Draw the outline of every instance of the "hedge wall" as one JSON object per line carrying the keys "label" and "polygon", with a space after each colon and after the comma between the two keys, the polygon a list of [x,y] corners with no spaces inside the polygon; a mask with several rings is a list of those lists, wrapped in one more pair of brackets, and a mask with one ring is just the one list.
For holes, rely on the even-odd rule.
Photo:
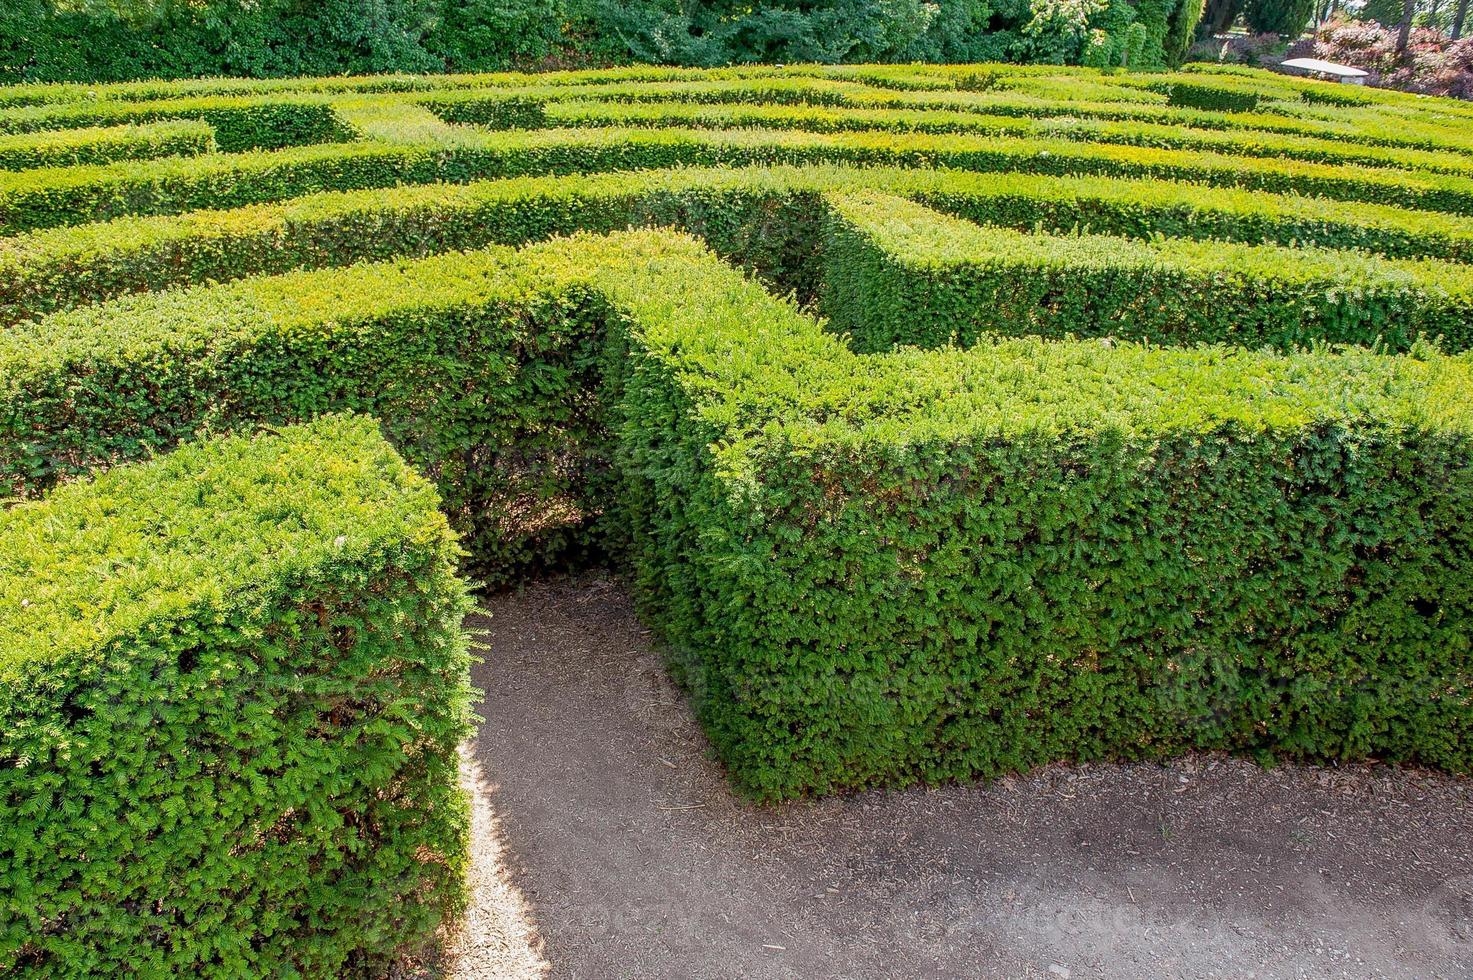
{"label": "hedge wall", "polygon": [[339,417],[263,435],[195,443],[154,462],[125,466],[0,514],[0,898],[0,972],[23,977],[174,976],[339,976],[371,971],[461,908],[468,814],[458,783],[457,745],[469,728],[468,652],[461,621],[470,601],[454,570],[458,551],[431,488],[385,444],[370,420]]}
{"label": "hedge wall", "polygon": [[1212,346],[1192,350],[1021,339],[967,351],[858,355],[788,307],[753,310],[735,281],[714,301],[703,287],[672,298],[636,281],[610,285],[655,357],[630,357],[618,432],[641,610],[669,641],[678,672],[734,781],[768,799],[885,783],[995,775],[1060,759],[1155,757],[1188,748],[1272,751],[1309,758],[1379,756],[1467,770],[1473,757],[1468,621],[1473,590],[1467,510],[1473,499],[1469,362],[1420,349],[1410,358],[1354,350],[1273,355]]}
{"label": "hedge wall", "polygon": [[1419,340],[1435,340],[1456,351],[1473,347],[1473,278],[1462,265],[1375,258],[1354,252],[1178,240],[1132,241],[1097,235],[1063,236],[981,227],[880,192],[830,195],[824,247],[824,310],[860,351],[882,351],[898,345],[969,346],[1002,335],[1105,336],[1167,344],[1217,343],[1286,349],[1322,341],[1373,345],[1405,351]]}
{"label": "hedge wall", "polygon": [[[1278,752],[1312,758],[1391,757],[1466,771],[1472,763],[1467,621],[1473,599],[1473,543],[1464,518],[1473,499],[1469,362],[1418,346],[1407,356],[1321,349],[1287,354],[1018,339],[972,350],[859,355],[813,320],[685,240],[654,231],[289,276],[125,300],[19,327],[0,338],[6,443],[22,442],[25,456],[0,460],[17,490],[94,461],[162,449],[197,429],[350,406],[379,412],[402,448],[479,443],[453,398],[496,390],[465,373],[444,384],[444,350],[473,365],[515,349],[542,352],[502,376],[534,438],[565,390],[600,392],[583,425],[553,416],[561,451],[612,462],[564,485],[630,566],[642,613],[669,643],[675,670],[736,784],[765,799],[883,783],[992,775],[1061,758],[1153,757],[1191,747]],[[504,325],[532,320],[543,333],[522,347]],[[406,429],[405,404],[438,428]],[[444,466],[437,475],[453,493],[459,474]]]}
{"label": "hedge wall", "polygon": [[[170,448],[200,432],[307,420],[320,413],[350,410],[374,414],[411,464],[435,481],[480,575],[493,583],[563,554],[589,508],[581,490],[598,463],[584,451],[598,432],[597,401],[589,396],[599,354],[592,344],[598,305],[577,288],[538,274],[531,254],[515,270],[509,249],[243,281],[224,286],[141,295],[61,314],[0,333],[0,485],[19,496],[32,496],[101,464]],[[528,279],[543,284],[529,302]]]}
{"label": "hedge wall", "polygon": [[213,127],[220,150],[228,152],[268,149],[348,139],[355,135],[340,122],[331,104],[319,99],[241,99],[221,97],[203,97],[168,101],[141,102],[100,100],[24,106],[0,110],[0,133],[18,134],[58,130],[197,119]]}

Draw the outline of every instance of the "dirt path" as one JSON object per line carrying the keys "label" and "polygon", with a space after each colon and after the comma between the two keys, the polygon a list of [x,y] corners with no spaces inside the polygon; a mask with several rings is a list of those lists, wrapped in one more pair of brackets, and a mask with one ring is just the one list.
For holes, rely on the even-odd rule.
{"label": "dirt path", "polygon": [[1213,755],[1167,765],[1059,767],[992,785],[869,794],[762,810],[733,799],[619,585],[595,576],[539,583],[491,602],[489,661],[475,671],[485,719],[467,764],[480,770],[477,909],[455,952],[456,977],[1131,977],[1471,976],[1473,962],[1473,781],[1384,768],[1262,768]]}

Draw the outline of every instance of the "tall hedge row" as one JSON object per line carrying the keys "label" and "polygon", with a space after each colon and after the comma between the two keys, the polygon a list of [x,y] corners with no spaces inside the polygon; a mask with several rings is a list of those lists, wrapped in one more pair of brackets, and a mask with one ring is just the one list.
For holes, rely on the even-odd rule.
{"label": "tall hedge row", "polygon": [[[1465,770],[1473,763],[1466,623],[1473,604],[1473,549],[1464,517],[1473,501],[1473,380],[1467,360],[1417,346],[1401,357],[1360,349],[1259,353],[1218,346],[1179,348],[1022,338],[961,350],[863,354],[690,242],[658,231],[316,272],[119,301],[13,329],[0,338],[0,397],[22,457],[0,460],[17,491],[74,467],[161,450],[197,431],[346,407],[376,411],[405,453],[422,458],[454,499],[464,470],[434,465],[432,453],[485,440],[457,399],[488,390],[474,374],[445,375],[447,360],[497,363],[526,429],[496,445],[542,452],[551,428],[557,452],[598,462],[542,502],[575,499],[597,543],[626,557],[643,613],[667,642],[675,670],[736,784],[765,799],[877,784],[991,775],[1060,758],[1145,757],[1210,747],[1318,758],[1388,757]],[[594,396],[579,424],[553,414],[571,390]],[[474,419],[504,410],[476,403]]]}
{"label": "tall hedge row", "polygon": [[469,729],[468,651],[460,623],[470,603],[455,570],[458,552],[431,487],[388,448],[371,420],[339,417],[261,435],[194,443],[154,462],[121,467],[0,515],[0,973],[20,977],[339,976],[372,974],[462,908],[468,814],[457,782],[457,745]]}
{"label": "tall hedge row", "polygon": [[1420,349],[1406,358],[1353,349],[1276,355],[1219,347],[1181,349],[1018,338],[967,351],[859,355],[787,306],[752,309],[751,287],[691,288],[678,298],[632,276],[608,287],[640,331],[615,417],[641,611],[659,628],[709,735],[738,785],[767,799],[886,783],[996,775],[1058,759],[1155,757],[1193,747],[1272,752],[1307,758],[1381,756],[1467,770],[1473,758],[1468,618],[1473,602],[1473,552],[1465,515],[1473,501],[1473,377],[1467,360]]}

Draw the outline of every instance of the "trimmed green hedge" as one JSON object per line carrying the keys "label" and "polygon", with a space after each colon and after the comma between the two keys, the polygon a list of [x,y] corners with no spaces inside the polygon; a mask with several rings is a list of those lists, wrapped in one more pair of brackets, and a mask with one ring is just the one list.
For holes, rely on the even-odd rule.
{"label": "trimmed green hedge", "polygon": [[1473,347],[1473,275],[1466,266],[1378,258],[1352,252],[1176,240],[1133,241],[1096,235],[1060,236],[981,227],[880,192],[830,195],[825,241],[824,310],[860,351],[879,351],[898,346],[969,346],[1001,335],[1106,336],[1168,344],[1217,343],[1285,349],[1322,341],[1377,345],[1402,352],[1420,340],[1438,340],[1454,351]]}
{"label": "trimmed green hedge", "polygon": [[[619,102],[674,101],[707,104],[778,103],[870,109],[934,110],[1041,119],[1064,117],[1087,120],[1158,123],[1173,127],[1328,138],[1344,143],[1473,152],[1473,138],[1447,121],[1458,114],[1456,103],[1407,96],[1380,101],[1383,91],[1358,107],[1337,106],[1332,113],[1308,110],[1306,95],[1330,91],[1316,82],[1285,87],[1291,80],[1257,73],[1249,90],[1269,95],[1254,113],[1201,110],[1170,105],[1159,75],[1098,75],[1074,68],[1048,77],[1018,72],[1017,66],[993,65],[980,72],[972,65],[929,76],[925,84],[897,86],[883,76],[836,67],[809,65],[776,69],[760,66],[700,71],[631,68],[545,74],[337,77],[281,80],[216,79],[184,84],[148,82],[98,87],[50,85],[0,87],[0,106],[27,111],[12,113],[0,107],[0,132],[18,125],[33,128],[54,117],[56,126],[96,125],[152,103],[176,110],[231,109],[256,102],[296,103],[304,113],[321,113],[323,104],[348,96],[389,96],[393,102],[430,104],[461,121],[498,125],[539,125],[539,107],[552,102],[587,98]],[[978,74],[994,76],[998,83],[978,89]]]}
{"label": "trimmed green hedge", "polygon": [[[77,468],[163,449],[197,431],[343,407],[374,409],[407,454],[422,437],[470,447],[484,440],[456,399],[505,391],[535,441],[570,390],[589,394],[587,426],[560,420],[559,454],[614,462],[563,485],[631,567],[642,613],[668,642],[674,668],[736,784],[765,799],[887,783],[994,775],[1059,759],[1156,757],[1191,747],[1273,752],[1312,758],[1390,757],[1467,771],[1473,764],[1468,618],[1473,609],[1473,364],[1420,347],[1407,356],[1321,349],[1285,355],[1016,338],[969,350],[860,355],[808,317],[688,241],[657,231],[288,276],[121,301],[15,329],[0,338],[1,445],[25,447],[0,463],[19,492]],[[454,365],[481,364],[527,355],[493,386]],[[509,322],[539,331],[537,343],[503,344]],[[430,466],[452,493],[461,476]]]}
{"label": "trimmed green hedge", "polygon": [[599,320],[599,306],[572,284],[559,287],[545,275],[535,303],[526,299],[535,270],[513,271],[514,252],[494,250],[426,260],[249,279],[219,287],[140,295],[23,325],[0,336],[0,491],[28,497],[113,459],[164,450],[199,433],[262,424],[285,424],[345,409],[374,414],[407,460],[438,483],[444,503],[483,577],[499,585],[525,566],[555,560],[567,550],[590,509],[583,488],[599,467],[586,453],[601,424],[591,391],[599,357],[590,323]]}
{"label": "trimmed green hedge", "polygon": [[1155,757],[1188,748],[1272,751],[1312,758],[1377,755],[1467,770],[1473,762],[1468,616],[1473,610],[1473,536],[1464,517],[1473,501],[1473,378],[1468,361],[1423,350],[1408,358],[1357,351],[1269,355],[1215,347],[1191,350],[1022,339],[970,350],[859,356],[788,307],[755,308],[735,281],[712,297],[700,275],[679,296],[664,296],[630,275],[608,287],[645,340],[625,362],[619,448],[641,611],[660,631],[709,735],[738,785],[768,799],[878,784],[994,775],[1059,759]]}
{"label": "trimmed green hedge", "polygon": [[1156,89],[1167,94],[1169,105],[1216,111],[1250,113],[1256,110],[1259,104],[1259,93],[1214,85],[1175,81],[1161,84]]}
{"label": "trimmed green hedge", "polygon": [[0,136],[0,170],[16,170],[104,163],[128,159],[146,159],[174,155],[191,155],[215,151],[216,146],[212,127],[198,121],[178,120],[159,123]]}
{"label": "trimmed green hedge", "polygon": [[353,136],[338,119],[331,105],[325,101],[276,101],[268,99],[235,99],[218,97],[136,103],[104,100],[29,106],[0,110],[0,133],[16,134],[75,128],[88,128],[189,119],[201,120],[213,127],[220,150],[228,152],[268,149],[341,140]]}
{"label": "trimmed green hedge", "polygon": [[419,944],[462,907],[468,813],[458,782],[457,745],[469,730],[468,646],[460,625],[470,601],[455,572],[457,550],[431,488],[384,443],[370,419],[330,418],[268,436],[230,438],[183,447],[162,460],[125,467],[0,513],[0,888],[0,973],[37,978],[218,975],[340,976],[381,967],[406,945]]}
{"label": "trimmed green hedge", "polygon": [[546,107],[540,125],[575,127],[601,126],[729,129],[738,128],[790,129],[812,132],[978,133],[1082,142],[1204,151],[1252,157],[1280,158],[1337,164],[1353,163],[1372,167],[1401,168],[1473,176],[1473,157],[1457,152],[1353,144],[1336,137],[1315,137],[1235,130],[1198,130],[1173,124],[1023,117],[960,111],[840,108],[781,104],[721,105],[681,102],[612,102],[588,100],[555,103]]}
{"label": "trimmed green hedge", "polygon": [[1366,204],[1106,177],[1059,178],[1020,174],[975,174],[956,171],[781,167],[770,169],[687,169],[402,187],[385,190],[334,192],[228,211],[141,218],[47,230],[13,239],[0,249],[0,325],[131,292],[258,274],[528,241],[577,230],[608,231],[648,223],[677,225],[704,237],[715,250],[807,298],[816,291],[822,192],[864,188],[885,189],[975,221],[1026,230],[1085,231],[1138,238],[1169,236],[1365,249],[1391,256],[1473,261],[1473,219]]}
{"label": "trimmed green hedge", "polygon": [[1293,193],[1459,214],[1473,214],[1473,177],[1280,160],[1232,157],[1205,152],[1077,143],[1069,140],[991,138],[972,135],[860,133],[817,134],[794,131],[623,130],[611,129],[456,134],[455,141],[439,144],[427,142],[334,144],[232,155],[210,155],[185,161],[163,160],[0,175],[0,235],[134,214],[169,214],[271,201],[313,192],[483,178],[685,166],[827,163],[952,168],[972,171],[1160,178],[1278,193]]}

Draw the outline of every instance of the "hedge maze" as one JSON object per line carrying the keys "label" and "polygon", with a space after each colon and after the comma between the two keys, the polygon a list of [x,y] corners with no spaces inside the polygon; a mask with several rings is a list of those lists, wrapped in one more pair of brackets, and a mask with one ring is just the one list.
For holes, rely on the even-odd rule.
{"label": "hedge maze", "polygon": [[0,971],[32,976],[369,975],[460,908],[466,825],[454,748],[469,730],[468,580],[503,587],[540,568],[604,559],[624,570],[735,787],[759,799],[1001,774],[1057,760],[1153,758],[1199,748],[1308,759],[1386,758],[1466,772],[1473,763],[1473,275],[1473,109],[1461,104],[1227,70],[1140,76],[1042,67],[853,66],[23,87],[0,90],[0,594]]}

